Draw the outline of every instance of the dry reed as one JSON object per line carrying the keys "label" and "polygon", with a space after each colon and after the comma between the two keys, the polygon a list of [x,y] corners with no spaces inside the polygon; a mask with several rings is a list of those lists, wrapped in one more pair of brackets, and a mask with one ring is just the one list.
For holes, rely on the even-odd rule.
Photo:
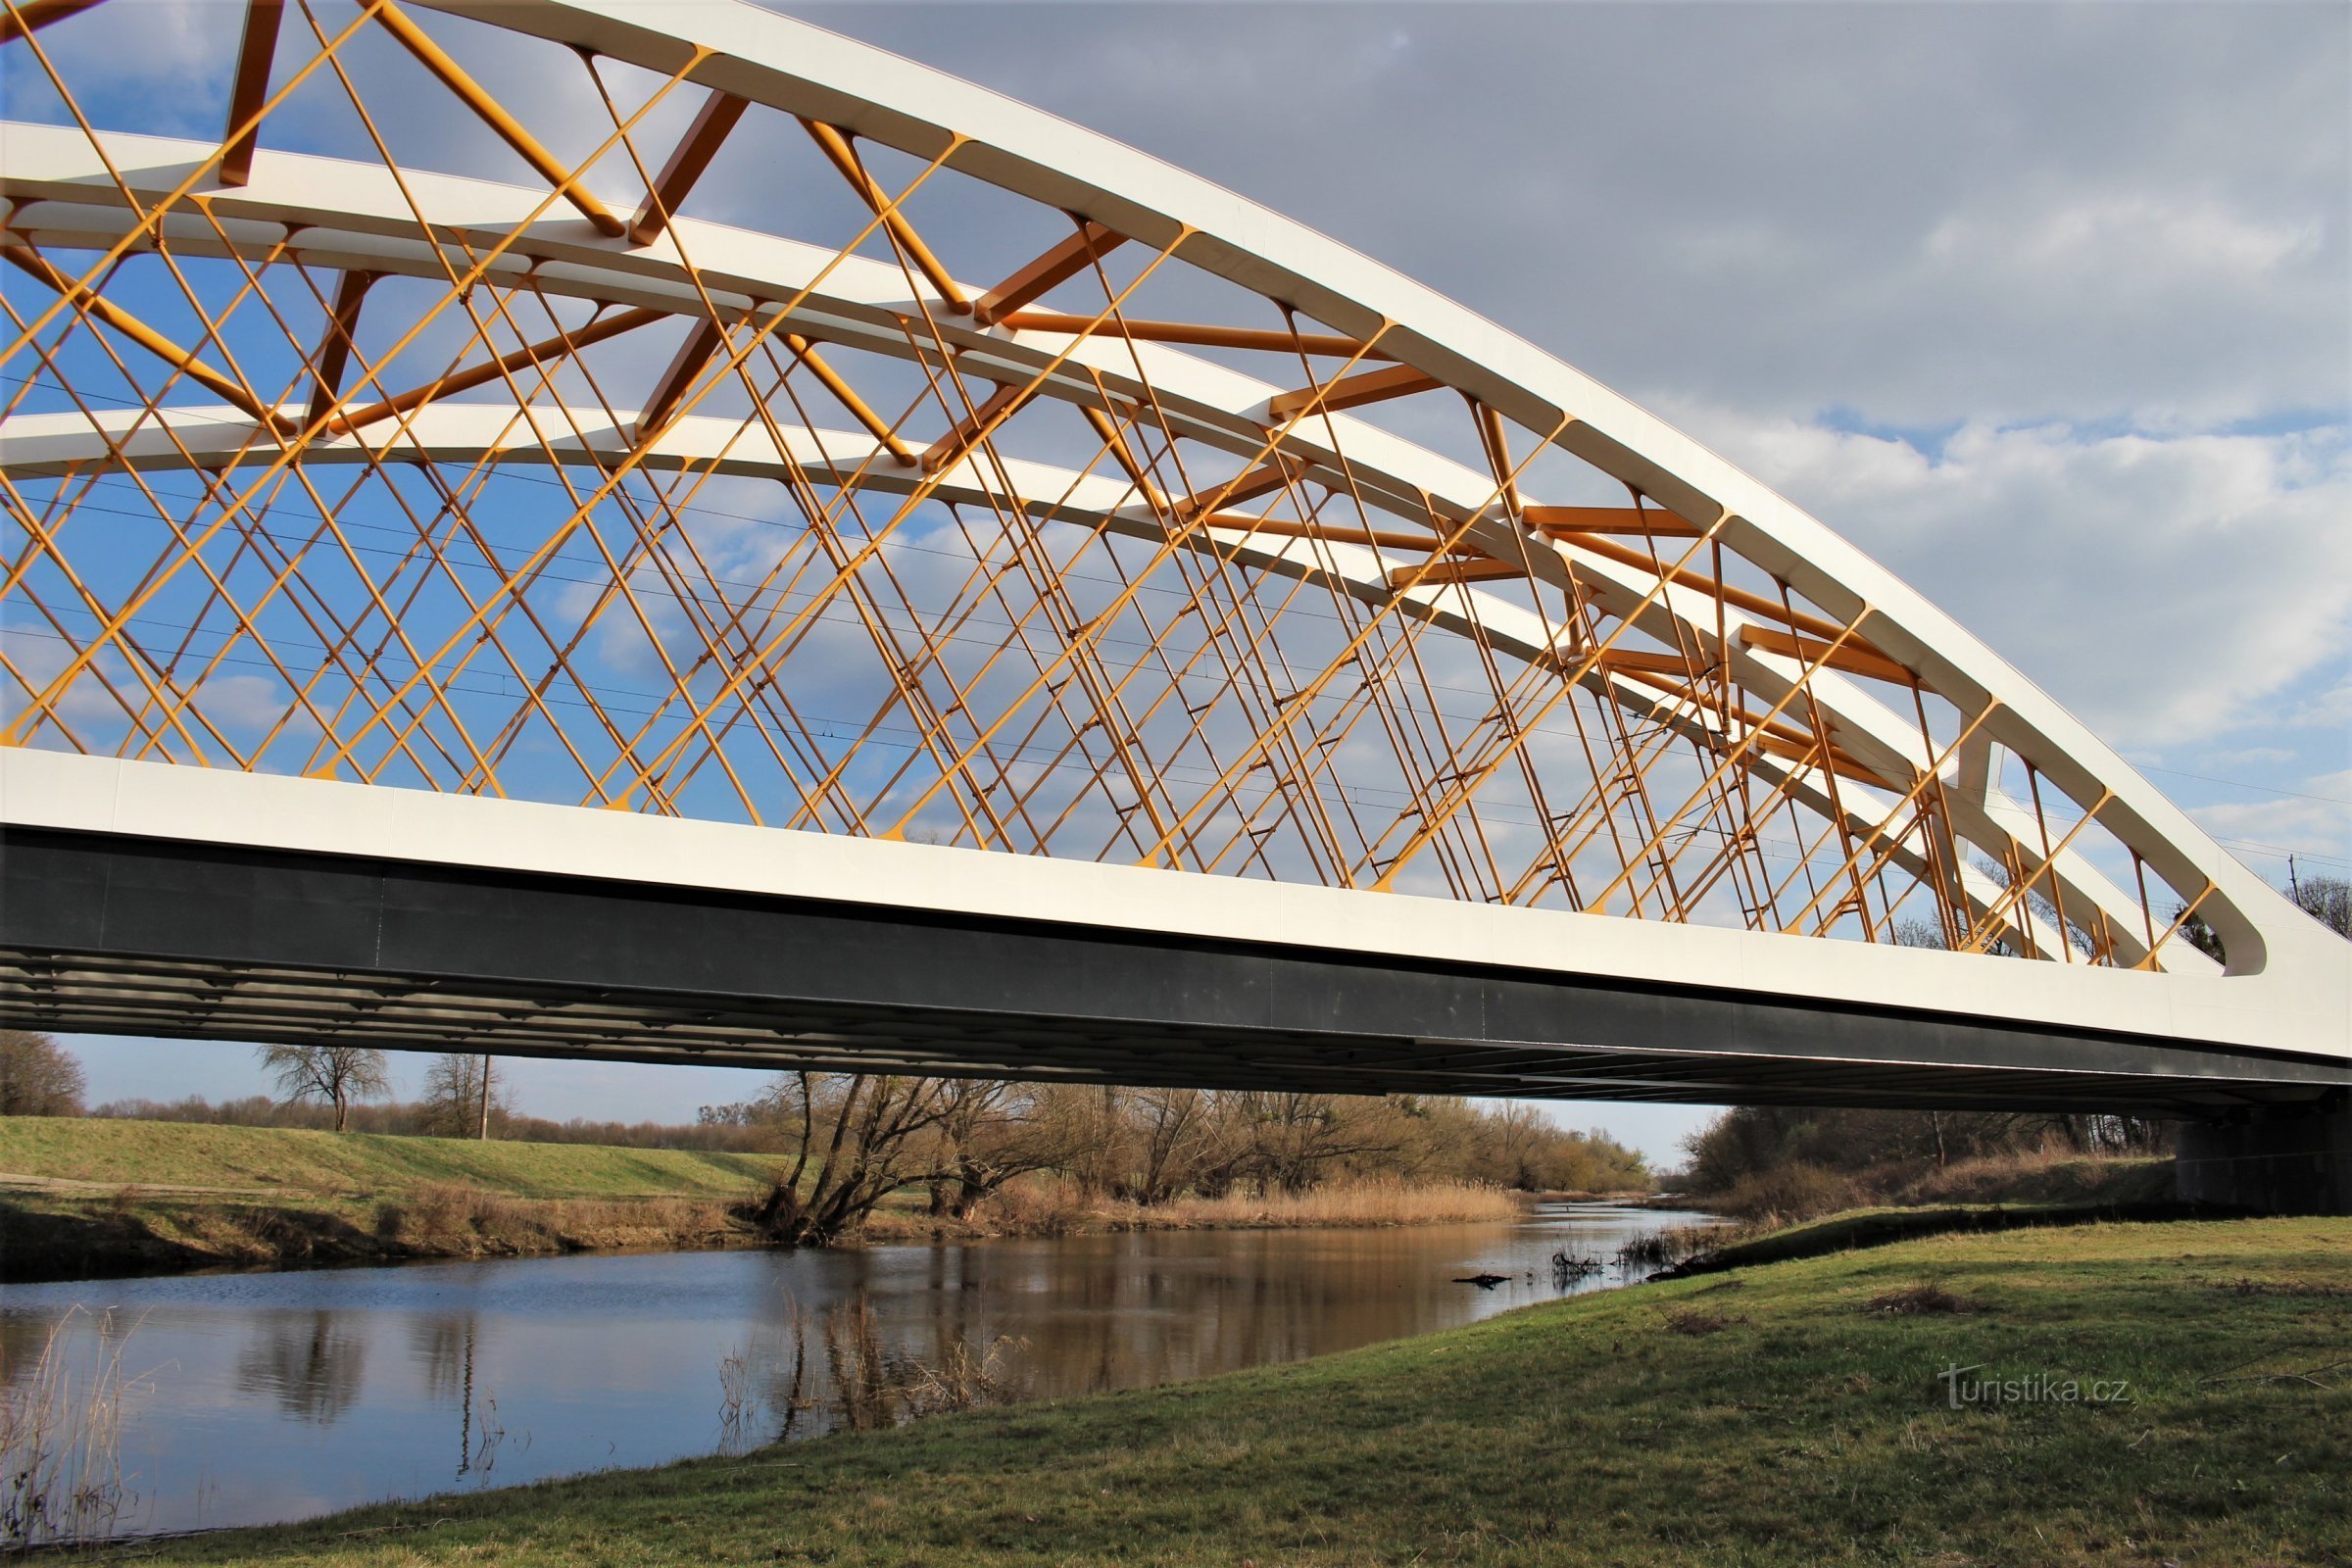
{"label": "dry reed", "polygon": [[1333,1183],[1297,1193],[1230,1194],[1214,1198],[1185,1197],[1155,1206],[1118,1205],[1115,1217],[1142,1228],[1336,1228],[1513,1221],[1521,1216],[1521,1204],[1513,1195],[1501,1189],[1469,1183],[1409,1184],[1396,1181],[1368,1180]]}
{"label": "dry reed", "polygon": [[122,1401],[142,1381],[124,1374],[123,1355],[136,1323],[122,1328],[111,1309],[93,1319],[100,1348],[96,1367],[79,1384],[67,1360],[68,1332],[76,1319],[91,1315],[77,1303],[53,1324],[29,1371],[0,1366],[0,1550],[20,1550],[38,1545],[98,1542],[113,1535],[122,1510],[134,1500],[121,1463]]}

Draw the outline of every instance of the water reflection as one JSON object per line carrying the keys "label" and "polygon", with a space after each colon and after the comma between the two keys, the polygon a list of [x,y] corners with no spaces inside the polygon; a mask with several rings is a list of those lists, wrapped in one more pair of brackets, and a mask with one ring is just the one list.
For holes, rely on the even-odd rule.
{"label": "water reflection", "polygon": [[328,1425],[342,1417],[360,1398],[368,1349],[366,1325],[339,1326],[335,1312],[321,1308],[305,1313],[273,1314],[259,1324],[252,1344],[239,1358],[235,1385],[245,1393],[265,1395],[273,1399],[284,1412],[310,1424]]}
{"label": "water reflection", "polygon": [[[271,1521],[387,1496],[412,1496],[749,1446],[1019,1394],[1057,1396],[1182,1380],[1445,1328],[1539,1299],[1618,1283],[1615,1266],[1586,1278],[1554,1273],[1553,1253],[1609,1258],[1631,1235],[1704,1217],[1582,1205],[1551,1208],[1521,1224],[1369,1231],[1150,1233],[835,1252],[643,1254],[0,1287],[0,1351],[12,1376],[74,1301],[138,1317],[138,1359],[160,1369],[126,1410],[125,1460],[141,1475],[138,1531]],[[1473,1273],[1503,1277],[1491,1292],[1452,1282]]]}

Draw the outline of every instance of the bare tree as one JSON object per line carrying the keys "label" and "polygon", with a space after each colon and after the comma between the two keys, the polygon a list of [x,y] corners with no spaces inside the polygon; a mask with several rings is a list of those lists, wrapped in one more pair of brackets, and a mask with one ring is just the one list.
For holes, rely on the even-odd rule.
{"label": "bare tree", "polygon": [[759,1214],[760,1223],[778,1241],[795,1244],[828,1244],[855,1227],[892,1191],[928,1173],[915,1159],[924,1139],[939,1127],[953,1107],[947,1079],[883,1075],[798,1072],[782,1075],[763,1102],[770,1113],[794,1126],[798,1150],[792,1166],[775,1182]]}
{"label": "bare tree", "polygon": [[1134,1091],[1130,1118],[1136,1134],[1135,1169],[1129,1196],[1146,1204],[1164,1202],[1196,1185],[1202,1170],[1212,1162],[1219,1141],[1212,1096],[1203,1090],[1183,1089]]}
{"label": "bare tree", "polygon": [[503,1119],[512,1111],[490,1056],[466,1054],[447,1054],[435,1056],[427,1072],[421,1104],[425,1107],[427,1129],[432,1136],[488,1139],[494,1114]]}
{"label": "bare tree", "polygon": [[81,1065],[51,1035],[27,1031],[0,1030],[0,1115],[75,1116],[82,1114],[85,1080]]}
{"label": "bare tree", "polygon": [[2337,935],[2352,938],[2352,883],[2336,876],[2301,877],[2291,887],[2291,897],[2298,906]]}
{"label": "bare tree", "polygon": [[943,1085],[943,1105],[929,1176],[933,1212],[967,1219],[978,1202],[1017,1176],[1065,1164],[1085,1147],[1085,1129],[1081,1118],[1068,1114],[1067,1097],[1037,1085],[998,1080],[962,1080]]}
{"label": "bare tree", "polygon": [[281,1097],[289,1103],[313,1100],[327,1102],[333,1106],[336,1132],[347,1130],[349,1105],[353,1101],[384,1098],[390,1094],[387,1059],[381,1051],[342,1046],[267,1045],[259,1048],[260,1064],[273,1075]]}

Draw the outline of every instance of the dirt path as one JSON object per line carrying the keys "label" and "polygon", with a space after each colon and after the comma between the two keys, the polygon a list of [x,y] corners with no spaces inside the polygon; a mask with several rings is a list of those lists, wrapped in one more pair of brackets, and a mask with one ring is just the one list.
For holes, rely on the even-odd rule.
{"label": "dirt path", "polygon": [[111,1196],[127,1193],[135,1197],[183,1196],[212,1196],[280,1198],[298,1194],[299,1190],[285,1187],[261,1187],[241,1188],[153,1184],[138,1182],[102,1182],[16,1173],[0,1172],[0,1191],[37,1192],[63,1196]]}

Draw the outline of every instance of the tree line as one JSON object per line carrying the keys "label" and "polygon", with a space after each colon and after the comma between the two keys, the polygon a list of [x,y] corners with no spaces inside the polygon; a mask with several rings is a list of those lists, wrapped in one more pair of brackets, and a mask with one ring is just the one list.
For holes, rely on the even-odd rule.
{"label": "tree line", "polygon": [[1190,1196],[1299,1192],[1339,1179],[1480,1183],[1528,1191],[1622,1191],[1647,1188],[1648,1174],[1642,1156],[1601,1133],[1566,1130],[1524,1103],[1474,1104],[1457,1098],[1103,1087],[864,1074],[781,1073],[762,1094],[745,1102],[703,1108],[703,1123],[756,1131],[785,1158],[759,1217],[779,1240],[823,1243],[853,1230],[890,1192],[925,1189],[932,1213],[961,1219],[1007,1183],[1028,1175],[1051,1175],[1092,1200],[1149,1205]]}

